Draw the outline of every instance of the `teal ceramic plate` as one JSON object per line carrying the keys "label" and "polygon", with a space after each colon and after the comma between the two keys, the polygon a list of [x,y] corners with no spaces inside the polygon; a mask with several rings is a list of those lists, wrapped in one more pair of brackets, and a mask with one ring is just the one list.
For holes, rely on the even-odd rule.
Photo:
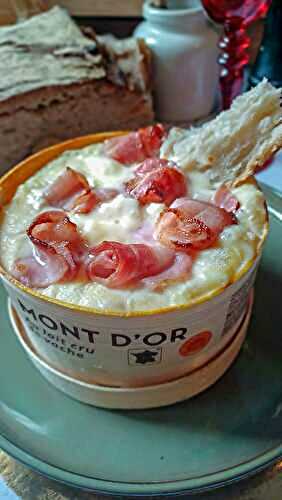
{"label": "teal ceramic plate", "polygon": [[68,398],[47,383],[26,357],[15,337],[8,320],[5,292],[0,290],[1,313],[0,388],[0,446],[14,457],[43,474],[72,485],[105,493],[123,495],[157,495],[202,491],[220,486],[254,473],[282,456],[282,337],[281,333],[282,315],[281,291],[282,287],[282,199],[272,191],[265,189],[270,206],[271,229],[257,280],[255,306],[248,336],[241,353],[232,367],[217,384],[202,394],[184,403],[158,410],[142,411],[108,411],[87,406]]}

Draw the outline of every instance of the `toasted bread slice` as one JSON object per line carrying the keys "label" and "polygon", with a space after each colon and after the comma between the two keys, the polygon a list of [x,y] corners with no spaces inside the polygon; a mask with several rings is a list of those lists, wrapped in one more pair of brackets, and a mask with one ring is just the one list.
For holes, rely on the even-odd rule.
{"label": "toasted bread slice", "polygon": [[215,186],[224,183],[230,186],[235,186],[240,184],[255,173],[257,169],[261,166],[277,151],[282,147],[282,114],[280,105],[281,89],[277,89],[264,79],[259,85],[236,99],[229,110],[220,113],[216,118],[200,127],[187,130],[172,129],[167,140],[164,144],[161,152],[162,156],[167,157],[174,160],[186,170],[198,170],[207,171],[211,183]]}

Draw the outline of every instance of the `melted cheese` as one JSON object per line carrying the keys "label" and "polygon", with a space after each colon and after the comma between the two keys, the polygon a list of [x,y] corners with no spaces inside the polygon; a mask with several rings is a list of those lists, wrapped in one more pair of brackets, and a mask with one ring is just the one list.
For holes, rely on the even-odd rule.
{"label": "melted cheese", "polygon": [[127,198],[121,194],[109,202],[104,203],[97,207],[93,213],[82,215],[72,215],[71,220],[76,223],[81,232],[89,243],[90,245],[94,245],[104,240],[120,241],[126,243],[130,242],[130,234],[140,226],[141,220],[138,201],[129,197]]}
{"label": "melted cheese", "polygon": [[[135,311],[159,309],[175,305],[187,304],[190,300],[226,285],[232,280],[235,274],[246,266],[256,255],[258,246],[264,231],[266,218],[263,194],[251,182],[232,190],[240,203],[240,208],[237,213],[239,224],[227,227],[222,232],[215,247],[200,252],[194,262],[191,276],[188,280],[167,286],[163,291],[154,292],[144,287],[126,290],[113,290],[94,282],[85,284],[77,283],[55,284],[39,291],[44,294],[68,302],[84,306],[115,311]],[[75,151],[67,151],[19,187],[10,205],[6,207],[4,219],[0,233],[0,248],[2,263],[7,271],[11,271],[14,261],[20,256],[28,255],[31,243],[26,235],[26,229],[35,217],[44,210],[49,209],[43,203],[42,194],[67,165],[84,174],[91,186],[122,189],[124,182],[133,177],[134,166],[126,167],[102,155],[101,145],[94,145]],[[71,220],[76,223],[91,247],[105,240],[110,240],[128,243],[132,241],[133,233],[147,221],[154,224],[164,206],[160,204],[150,204],[142,208],[136,200],[120,193],[116,198],[99,206],[89,214],[70,215]],[[192,171],[186,174],[190,195],[197,199],[209,201],[214,194],[207,177],[203,172]]]}

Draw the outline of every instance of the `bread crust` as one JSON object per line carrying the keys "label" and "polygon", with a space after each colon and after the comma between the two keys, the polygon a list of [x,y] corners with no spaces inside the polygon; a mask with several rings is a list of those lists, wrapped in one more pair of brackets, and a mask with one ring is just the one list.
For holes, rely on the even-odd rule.
{"label": "bread crust", "polygon": [[150,83],[150,54],[144,43],[133,38],[119,40],[111,36],[84,36],[64,9],[55,6],[47,12],[33,17],[21,23],[7,27],[0,28],[0,174],[25,157],[43,147],[71,138],[96,132],[105,131],[134,129],[151,124],[154,119],[154,114]]}
{"label": "bread crust", "polygon": [[259,85],[236,99],[230,109],[221,113],[213,120],[198,128],[192,128],[187,131],[176,129],[172,130],[162,150],[162,156],[172,159],[186,170],[195,170],[206,171],[211,184],[215,187],[223,183],[230,187],[240,185],[253,175],[277,151],[282,147],[282,116],[280,103],[281,95],[281,89],[277,89],[264,79]]}

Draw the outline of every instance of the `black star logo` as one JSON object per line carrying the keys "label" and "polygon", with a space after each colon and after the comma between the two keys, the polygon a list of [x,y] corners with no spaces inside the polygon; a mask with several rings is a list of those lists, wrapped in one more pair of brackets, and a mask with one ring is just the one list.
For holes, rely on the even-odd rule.
{"label": "black star logo", "polygon": [[158,352],[145,350],[146,351],[144,351],[137,353],[131,353],[132,355],[136,357],[136,364],[141,364],[152,363],[156,361],[154,357],[158,355]]}

